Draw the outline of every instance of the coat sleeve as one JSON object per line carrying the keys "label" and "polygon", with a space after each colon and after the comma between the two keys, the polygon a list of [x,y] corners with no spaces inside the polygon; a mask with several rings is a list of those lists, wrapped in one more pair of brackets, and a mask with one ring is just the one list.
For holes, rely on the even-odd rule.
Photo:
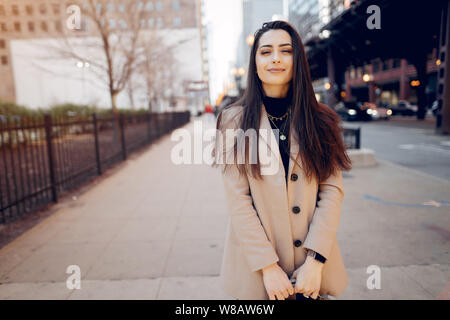
{"label": "coat sleeve", "polygon": [[[247,262],[251,271],[256,271],[261,269],[280,260],[273,246],[267,236],[255,209],[252,203],[252,198],[250,194],[249,182],[246,174],[240,175],[236,165],[230,165],[224,173],[222,170],[222,175],[229,213],[230,221],[230,225],[244,253]],[[230,137],[225,135],[225,129],[229,129],[233,126],[229,124],[218,126],[225,138],[226,142]],[[226,115],[223,115],[223,122],[227,123]],[[228,159],[225,154],[224,159]],[[225,142],[223,146],[227,146]]]}
{"label": "coat sleeve", "polygon": [[330,176],[327,180],[319,184],[319,193],[318,191],[319,200],[311,221],[307,235],[303,245],[304,249],[310,249],[316,251],[327,259],[329,258],[336,236],[339,224],[342,203],[344,196],[344,192],[342,175],[342,171],[338,170],[335,174]]}

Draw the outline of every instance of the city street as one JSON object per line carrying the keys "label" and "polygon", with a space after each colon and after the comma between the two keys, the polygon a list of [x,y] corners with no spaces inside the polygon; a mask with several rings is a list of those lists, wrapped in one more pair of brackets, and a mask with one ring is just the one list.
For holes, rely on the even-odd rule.
{"label": "city street", "polygon": [[[171,149],[175,144],[167,135],[139,155],[130,157],[118,171],[73,198],[69,198],[56,205],[52,215],[0,250],[0,299],[230,299],[219,287],[219,276],[228,214],[220,172],[205,165],[174,165],[170,160]],[[376,167],[354,169],[344,174],[345,199],[343,203],[338,240],[350,281],[348,287],[338,299],[450,299],[450,293],[450,233],[446,226],[450,225],[449,198],[450,182],[381,159]],[[78,265],[81,271],[81,289],[68,289],[65,284],[69,276],[66,272],[68,265]],[[379,269],[380,287],[369,289],[367,283],[374,267]],[[205,129],[215,124],[202,117]],[[194,127],[192,121],[183,127],[192,132]]]}
{"label": "city street", "polygon": [[361,127],[361,147],[374,150],[376,154],[376,158],[390,161],[396,164],[432,175],[450,181],[450,136],[435,134],[434,130],[435,126],[435,119],[428,119],[424,121],[419,121],[414,117],[405,117],[397,118],[395,117],[387,121],[355,122],[346,122],[345,125]]}

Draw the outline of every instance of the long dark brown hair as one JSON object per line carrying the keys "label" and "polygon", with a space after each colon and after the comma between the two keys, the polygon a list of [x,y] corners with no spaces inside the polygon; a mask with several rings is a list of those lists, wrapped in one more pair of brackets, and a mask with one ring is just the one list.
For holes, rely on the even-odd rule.
{"label": "long dark brown hair", "polygon": [[[303,44],[298,33],[292,25],[284,21],[274,21],[265,23],[255,33],[249,61],[247,83],[245,91],[242,97],[234,103],[223,108],[218,115],[216,129],[222,130],[222,112],[234,106],[243,106],[243,111],[239,121],[239,126],[244,132],[251,128],[258,131],[260,124],[261,109],[264,93],[262,83],[257,74],[255,59],[261,36],[269,30],[282,29],[289,33],[292,41],[293,53],[293,75],[290,84],[292,91],[292,111],[291,126],[298,134],[299,151],[303,166],[296,162],[302,170],[309,181],[314,175],[319,181],[323,181],[340,169],[346,171],[351,170],[351,161],[346,153],[345,147],[341,136],[340,117],[330,107],[317,102],[313,88],[307,59]],[[237,165],[240,174],[250,174],[258,179],[262,178],[260,171],[259,155],[256,163],[226,164],[222,170],[226,170],[229,165]],[[237,143],[234,143],[235,155],[237,154]],[[246,160],[248,157],[248,150],[245,150]],[[212,166],[218,166],[215,162]]]}

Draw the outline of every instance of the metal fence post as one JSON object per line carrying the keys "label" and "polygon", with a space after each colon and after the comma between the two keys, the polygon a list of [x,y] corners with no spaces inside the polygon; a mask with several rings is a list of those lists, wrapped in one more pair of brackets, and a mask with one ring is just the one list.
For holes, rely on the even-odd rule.
{"label": "metal fence post", "polygon": [[149,112],[147,112],[147,118],[146,116],[147,122],[147,128],[148,142],[152,141],[151,140],[151,113]]}
{"label": "metal fence post", "polygon": [[355,148],[358,149],[360,149],[360,132],[361,128],[359,126],[355,131],[355,136],[356,144]]}
{"label": "metal fence post", "polygon": [[50,180],[50,186],[52,195],[52,199],[53,203],[58,201],[57,195],[56,182],[55,170],[54,159],[53,147],[52,126],[52,122],[50,114],[45,114],[44,118],[45,120],[45,125],[46,139],[48,159],[49,170]]}
{"label": "metal fence post", "polygon": [[99,143],[98,138],[97,118],[96,113],[93,113],[92,118],[93,116],[93,125],[94,129],[93,131],[94,135],[95,149],[95,154],[97,166],[97,171],[98,175],[101,175],[102,173],[100,157]]}
{"label": "metal fence post", "polygon": [[127,156],[125,140],[124,127],[124,115],[121,113],[119,116],[119,121],[120,131],[122,150],[123,160],[126,160]]}

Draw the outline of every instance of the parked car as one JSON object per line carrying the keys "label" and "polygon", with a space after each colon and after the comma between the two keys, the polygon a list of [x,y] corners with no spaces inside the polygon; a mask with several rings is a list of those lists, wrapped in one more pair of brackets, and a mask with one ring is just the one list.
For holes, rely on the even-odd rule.
{"label": "parked car", "polygon": [[392,116],[393,115],[414,116],[416,114],[418,109],[417,105],[411,104],[409,102],[404,100],[400,100],[397,105],[397,106],[391,108],[392,112]]}
{"label": "parked car", "polygon": [[431,106],[428,110],[430,112],[431,112],[434,117],[436,117],[439,110],[438,100],[437,100],[433,101],[433,102]]}
{"label": "parked car", "polygon": [[370,113],[366,107],[360,102],[347,102],[341,101],[335,105],[335,110],[340,117],[344,121],[368,121],[372,120]]}
{"label": "parked car", "polygon": [[389,120],[392,114],[392,110],[390,108],[378,106],[374,103],[366,102],[365,101],[363,105],[366,107],[367,113],[369,113],[370,114],[373,120],[377,120],[381,119],[385,120]]}

